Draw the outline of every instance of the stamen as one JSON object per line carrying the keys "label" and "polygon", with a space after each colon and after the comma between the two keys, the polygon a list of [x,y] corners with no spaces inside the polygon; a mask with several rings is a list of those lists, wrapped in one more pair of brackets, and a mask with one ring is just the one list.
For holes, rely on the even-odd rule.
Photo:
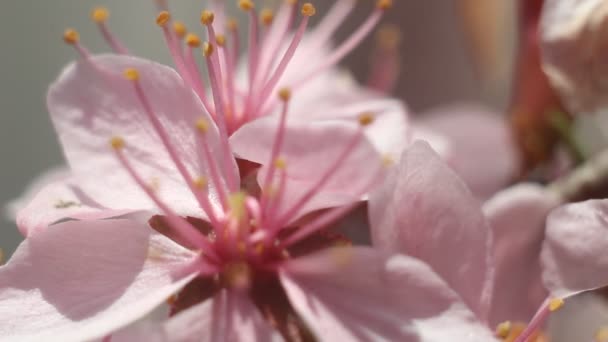
{"label": "stamen", "polygon": [[594,342],[608,342],[608,327],[602,327],[598,329],[594,335]]}
{"label": "stamen", "polygon": [[169,136],[152,107],[148,99],[145,94],[140,82],[140,76],[138,70],[131,68],[129,68],[124,71],[124,75],[126,79],[132,82],[137,97],[141,104],[148,119],[151,123],[154,129],[160,138],[171,159],[186,182],[201,207],[213,222],[215,221],[215,214],[210,203],[208,198],[198,190],[194,183],[194,181],[181,159]]}
{"label": "stamen", "polygon": [[201,76],[198,65],[194,56],[194,49],[200,47],[201,43],[200,39],[197,35],[192,33],[188,33],[185,37],[185,40],[188,47],[187,51],[184,56],[184,61],[185,65],[188,70],[189,74],[192,75],[192,86],[195,92],[198,96],[202,103],[206,111],[212,115],[215,114],[210,110],[212,107],[208,99],[206,94],[205,85]]}
{"label": "stamen", "polygon": [[252,106],[254,101],[253,96],[255,86],[255,82],[257,74],[257,69],[259,57],[258,36],[258,24],[253,2],[250,0],[239,0],[239,7],[244,11],[249,12],[249,43],[248,66],[248,95],[245,101],[244,112],[244,118],[246,121],[252,110]]}
{"label": "stamen", "polygon": [[[276,169],[285,169],[286,165],[284,159],[282,163],[277,163],[278,157],[281,152],[284,138],[286,121],[288,110],[289,101],[291,97],[291,91],[287,88],[279,90],[279,96],[283,103],[283,108],[281,112],[280,117],[271,151],[270,162],[270,166],[262,185],[262,189],[269,189],[274,178]],[[262,208],[266,209],[269,196],[267,192],[262,192]],[[264,215],[268,214],[265,209]]]}
{"label": "stamen", "polygon": [[[332,223],[343,217],[357,207],[360,204],[356,202],[349,205],[334,208],[329,210],[298,229],[298,231],[281,242],[281,246],[286,247],[294,244],[312,234],[328,226]],[[370,182],[363,187],[357,192],[356,197],[359,198],[370,191],[376,183],[382,173],[385,169],[385,166],[381,163],[375,173],[375,177],[372,178]],[[274,235],[278,232],[275,227]],[[279,230],[281,226],[277,225]]]}
{"label": "stamen", "polygon": [[358,118],[359,124],[362,126],[367,126],[373,123],[374,121],[374,113],[369,112],[365,112],[365,113],[360,114]]}
{"label": "stamen", "polygon": [[311,17],[316,13],[315,7],[310,3],[305,3],[302,7],[301,11],[303,18],[294,36],[292,41],[271,78],[265,85],[260,95],[258,105],[255,107],[254,114],[259,108],[264,106],[269,98],[269,95],[279,82],[281,77],[295,54],[298,46],[302,39],[308,25],[309,19]]}
{"label": "stamen", "polygon": [[180,21],[174,21],[173,24],[173,30],[175,34],[179,39],[183,39],[186,37],[187,33],[187,28],[184,23],[183,23]]}
{"label": "stamen", "polygon": [[[216,122],[219,128],[220,138],[224,160],[224,164],[225,170],[231,170],[233,159],[231,150],[228,143],[227,120],[224,105],[223,94],[218,76],[219,71],[214,64],[212,58],[214,47],[211,43],[205,42],[203,46],[203,52],[206,62],[211,86],[211,90],[216,110]],[[231,172],[226,172],[226,180],[228,188],[232,191],[236,191],[238,186],[236,180]],[[210,24],[207,28],[213,28]]]}
{"label": "stamen", "polygon": [[497,325],[495,332],[496,336],[502,339],[503,339],[507,338],[510,334],[512,326],[511,322],[510,321],[506,321]]}
{"label": "stamen", "polygon": [[209,256],[218,259],[211,243],[199,231],[178,215],[157,196],[150,186],[147,185],[126,158],[123,152],[125,145],[124,140],[120,137],[112,137],[110,143],[119,161],[125,169],[139,186],[158,207],[164,212],[175,231],[179,234],[187,241],[202,249],[205,254]]}
{"label": "stamen", "polygon": [[[162,29],[166,44],[174,62],[178,72],[188,86],[192,87],[196,91],[197,95],[203,99],[201,93],[197,91],[197,87],[186,65],[181,47],[171,31],[169,30],[168,25],[171,19],[171,14],[167,11],[161,11],[156,18],[156,23]],[[211,114],[210,108],[203,102],[206,110]]]}
{"label": "stamen", "polygon": [[76,30],[69,28],[64,31],[63,38],[65,43],[69,45],[72,45],[77,51],[84,59],[89,59],[91,55],[90,55],[89,51],[80,44],[80,36],[79,34]]}
{"label": "stamen", "polygon": [[210,176],[212,181],[215,185],[223,208],[226,210],[228,205],[228,196],[225,184],[222,181],[222,179],[216,159],[213,156],[210,147],[206,140],[206,134],[209,128],[209,124],[207,120],[203,118],[201,118],[196,121],[195,125],[203,140],[202,143],[204,157],[209,167]]}
{"label": "stamen", "polygon": [[260,13],[260,21],[264,26],[269,27],[272,23],[274,19],[274,13],[271,9],[265,8]]}
{"label": "stamen", "polygon": [[0,265],[4,264],[4,260],[5,258],[3,249],[0,248]]}
{"label": "stamen", "polygon": [[382,93],[389,93],[394,89],[398,79],[400,71],[399,54],[399,47],[401,36],[398,28],[392,25],[387,25],[380,28],[377,34],[375,51],[372,58],[371,69],[368,79],[367,84],[369,88],[374,89]]}
{"label": "stamen", "polygon": [[376,4],[376,8],[364,23],[345,41],[337,48],[334,51],[331,55],[326,58],[325,62],[320,65],[306,76],[294,82],[291,87],[294,89],[301,86],[305,83],[318,76],[324,71],[338,63],[341,60],[363,41],[363,40],[373,29],[381,19],[385,11],[392,7],[392,0],[378,0]]}
{"label": "stamen", "polygon": [[357,0],[338,0],[329,11],[328,13],[316,27],[312,32],[311,36],[318,46],[324,46],[335,32],[352,10]]}
{"label": "stamen", "polygon": [[277,16],[273,21],[272,26],[268,31],[264,39],[264,46],[261,50],[261,54],[259,66],[258,76],[254,82],[256,88],[263,86],[260,83],[266,82],[270,77],[272,63],[278,55],[283,42],[294,20],[297,1],[293,0],[294,1],[285,1],[281,7]]}
{"label": "stamen", "polygon": [[96,22],[101,33],[104,38],[108,44],[116,53],[121,54],[129,54],[128,50],[125,47],[109,30],[106,23],[109,16],[109,12],[106,8],[102,7],[97,7],[92,11],[91,15],[91,19]]}
{"label": "stamen", "polygon": [[363,130],[359,129],[355,134],[342,153],[334,162],[309,189],[308,191],[301,196],[299,200],[278,219],[275,223],[276,227],[281,227],[290,221],[307,202],[327,183],[343,163],[353,151],[358,144],[363,140]]}
{"label": "stamen", "polygon": [[564,304],[564,300],[561,298],[552,298],[544,302],[539,310],[532,319],[526,328],[517,338],[514,342],[526,342],[541,326],[546,320],[551,313],[556,311],[562,308]]}

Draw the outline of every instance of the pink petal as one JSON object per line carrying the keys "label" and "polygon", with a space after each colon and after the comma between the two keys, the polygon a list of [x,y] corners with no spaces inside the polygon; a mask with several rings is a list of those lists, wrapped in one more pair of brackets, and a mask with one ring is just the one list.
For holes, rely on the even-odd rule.
{"label": "pink petal", "polygon": [[529,321],[548,294],[542,283],[541,277],[540,254],[542,243],[545,237],[545,221],[549,211],[558,205],[559,201],[547,191],[540,186],[529,184],[522,184],[500,192],[484,204],[484,211],[490,222],[493,234],[493,253],[495,273],[490,315],[490,322],[492,326],[508,320],[523,322]]}
{"label": "pink petal", "polygon": [[484,294],[484,281],[489,274],[487,245],[489,236],[486,222],[477,202],[457,175],[443,162],[427,143],[415,142],[403,155],[399,166],[380,188],[370,197],[369,210],[373,245],[389,251],[407,254],[419,258],[427,263],[451,286],[460,294],[473,311],[480,313],[480,301]]}
{"label": "pink petal", "polygon": [[58,166],[47,170],[38,176],[29,184],[25,190],[19,197],[14,199],[6,205],[5,210],[6,215],[9,220],[16,220],[17,212],[26,206],[38,193],[42,189],[47,185],[54,182],[64,180],[70,178],[70,172],[68,168],[64,166]]}
{"label": "pink petal", "polygon": [[491,333],[479,323],[458,297],[427,265],[416,259],[402,255],[388,256],[368,247],[328,249],[313,255],[288,261],[281,273],[281,281],[293,306],[321,341],[492,341]]}
{"label": "pink petal", "polygon": [[52,341],[82,341],[102,337],[144,316],[185,285],[194,275],[177,276],[172,273],[187,264],[195,255],[143,225],[127,220],[99,220],[101,221],[78,222],[74,221],[58,224],[49,229],[33,235],[20,245],[7,264],[0,268],[0,336],[7,340]]}
{"label": "pink petal", "polygon": [[50,225],[61,220],[70,218],[73,219],[91,220],[118,216],[133,212],[132,210],[111,210],[101,206],[83,193],[75,184],[73,177],[67,176],[63,179],[46,185],[35,195],[29,200],[23,208],[17,212],[16,222],[20,231],[24,236],[28,236],[34,233],[45,229]]}
{"label": "pink petal", "polygon": [[607,70],[604,63],[607,56],[606,49],[606,32],[605,27],[608,17],[608,8],[603,0],[546,0],[543,7],[543,12],[541,17],[539,38],[542,51],[543,63],[543,69],[552,85],[560,95],[566,109],[573,114],[590,113],[602,110],[608,103],[606,95],[606,85]]}
{"label": "pink petal", "polygon": [[[126,68],[136,68],[140,74],[140,83],[155,113],[170,137],[181,159],[194,177],[207,174],[200,144],[195,127],[195,121],[201,117],[211,122],[195,94],[187,87],[175,71],[168,67],[149,61],[128,56],[103,55],[94,57],[89,61],[82,61],[69,65],[51,88],[48,95],[48,106],[67,158],[80,187],[92,198],[107,208],[130,209],[150,209],[154,207],[149,199],[135,184],[132,179],[120,164],[109,145],[109,140],[116,135],[125,138],[127,146],[125,153],[132,164],[145,179],[158,186],[158,195],[182,214],[202,215],[195,200],[170,159],[136,95],[133,85],[121,75]],[[206,137],[217,159],[222,161],[217,130],[212,123]],[[236,172],[236,167],[225,172]]]}
{"label": "pink petal", "polygon": [[294,119],[314,121],[321,120],[343,120],[347,122],[357,122],[362,113],[368,113],[372,114],[374,118],[374,122],[365,129],[366,136],[379,153],[394,160],[398,160],[403,150],[409,143],[410,136],[407,110],[401,101],[389,99],[368,99],[362,92],[350,91],[347,97],[342,103],[336,102],[325,107],[316,105],[315,110],[311,110],[310,105],[304,108],[294,109],[291,114]]}
{"label": "pink petal", "polygon": [[442,107],[425,113],[417,123],[430,129],[448,139],[451,153],[447,161],[465,182],[476,196],[483,199],[488,197],[508,185],[515,175],[519,168],[517,156],[507,119],[495,111],[473,104],[459,104]]}
{"label": "pink petal", "polygon": [[[300,199],[302,194],[312,188],[333,163],[345,150],[360,128],[353,124],[347,124],[337,121],[317,121],[307,122],[293,120],[288,122],[281,155],[287,162],[287,176],[285,194],[279,208],[279,212],[284,212]],[[319,189],[311,201],[299,212],[298,216],[317,209],[349,204],[361,200],[361,193],[381,175],[382,161],[379,154],[369,141],[363,138],[353,151],[332,175],[328,182]],[[278,122],[275,116],[259,119],[244,126],[232,136],[230,142],[236,155],[241,158],[265,165],[269,162],[273,142]],[[268,170],[264,166],[259,174],[258,180],[262,183]]]}
{"label": "pink petal", "polygon": [[222,290],[211,299],[195,306],[175,316],[164,325],[164,333],[169,341],[182,342],[191,341],[204,342],[227,341],[251,342],[262,341],[281,341],[280,334],[271,327],[263,318],[260,312],[244,294],[226,290]]}
{"label": "pink petal", "polygon": [[543,269],[543,279],[547,287],[553,295],[563,297],[573,295],[584,291],[598,288],[608,285],[608,223],[608,200],[592,200],[587,202],[565,205],[553,211],[547,219],[546,238],[542,248],[541,257],[541,262]]}
{"label": "pink petal", "polygon": [[437,154],[441,156],[443,160],[449,160],[449,159],[453,153],[451,144],[448,138],[422,125],[415,122],[412,128],[412,141],[421,140],[427,142]]}

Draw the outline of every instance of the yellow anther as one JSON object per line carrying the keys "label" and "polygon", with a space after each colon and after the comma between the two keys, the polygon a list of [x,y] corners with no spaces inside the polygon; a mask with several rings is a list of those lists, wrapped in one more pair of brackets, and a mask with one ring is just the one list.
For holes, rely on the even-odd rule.
{"label": "yellow anther", "polygon": [[162,27],[166,25],[169,21],[171,18],[171,16],[169,12],[167,11],[161,11],[158,15],[156,19],[156,21],[157,25]]}
{"label": "yellow anther", "polygon": [[401,41],[401,35],[400,31],[398,27],[394,25],[383,25],[378,31],[376,38],[380,47],[387,50],[393,50],[397,49]]}
{"label": "yellow anther", "polygon": [[208,182],[207,178],[202,176],[195,178],[193,181],[194,186],[200,190],[204,189],[207,186]]}
{"label": "yellow anther", "polygon": [[227,26],[230,31],[236,31],[238,28],[238,23],[236,19],[232,18],[230,18],[227,23]]}
{"label": "yellow anther", "polygon": [[283,88],[279,90],[278,95],[281,100],[285,102],[289,101],[291,97],[291,92],[290,88]]}
{"label": "yellow anther", "polygon": [[225,35],[221,34],[217,34],[219,35],[216,35],[216,41],[218,45],[218,46],[223,47],[225,45],[226,39]]}
{"label": "yellow anther", "polygon": [[301,11],[302,15],[309,17],[311,17],[315,15],[316,13],[316,9],[312,3],[304,3],[302,6]]}
{"label": "yellow anther", "polygon": [[214,46],[210,43],[209,42],[205,42],[203,46],[203,54],[205,57],[209,57],[213,54],[214,50]]}
{"label": "yellow anther", "polygon": [[125,144],[124,138],[117,136],[110,138],[110,144],[113,149],[118,150],[124,148]]}
{"label": "yellow anther", "polygon": [[274,161],[274,164],[275,168],[280,169],[278,170],[283,170],[287,167],[287,163],[285,159],[281,157],[277,157]]}
{"label": "yellow anther", "polygon": [[209,25],[213,24],[214,20],[214,13],[208,10],[204,10],[201,12],[201,16],[200,19],[202,24],[205,25]]}
{"label": "yellow anther", "polygon": [[358,118],[359,124],[362,126],[367,126],[373,123],[374,121],[374,114],[370,112],[367,112],[360,114]]}
{"label": "yellow anther", "polygon": [[502,339],[506,339],[510,335],[512,328],[512,324],[510,321],[506,321],[497,325],[495,332],[496,336]]}
{"label": "yellow anther", "polygon": [[101,23],[105,22],[108,18],[109,16],[109,12],[106,8],[102,7],[96,7],[91,13],[91,17],[93,21],[97,23]]}
{"label": "yellow anther", "polygon": [[262,24],[267,26],[271,25],[271,24],[274,19],[274,13],[271,9],[265,8],[260,13],[260,20]]}
{"label": "yellow anther", "polygon": [[552,312],[554,312],[562,308],[564,304],[564,300],[560,298],[554,298],[549,301],[549,310]]}
{"label": "yellow anther", "polygon": [[179,21],[174,21],[173,24],[173,29],[176,35],[181,39],[182,39],[186,36],[187,32],[187,28],[186,28],[185,24]]}
{"label": "yellow anther", "polygon": [[393,1],[391,0],[378,0],[376,6],[378,9],[383,10],[387,10],[391,8],[393,4]]}
{"label": "yellow anther", "polygon": [[264,252],[265,248],[263,243],[259,243],[254,246],[254,250],[256,254],[260,255]]}
{"label": "yellow anther", "polygon": [[137,69],[133,68],[128,68],[124,70],[123,75],[125,78],[126,79],[130,81],[135,81],[139,80],[139,73]]}
{"label": "yellow anther", "polygon": [[70,29],[66,29],[64,32],[63,38],[66,43],[71,45],[76,44],[79,40],[79,34],[76,30],[69,28]]}
{"label": "yellow anther", "polygon": [[296,5],[298,0],[286,0],[286,3],[290,5]]}
{"label": "yellow anther", "polygon": [[188,45],[189,46],[195,48],[200,47],[201,43],[201,41],[199,37],[196,34],[192,33],[188,33],[185,39],[185,40]]}
{"label": "yellow anther", "polygon": [[387,154],[382,156],[382,160],[383,166],[388,167],[393,166],[395,162],[392,156]]}
{"label": "yellow anther", "polygon": [[254,8],[254,4],[253,1],[249,0],[240,0],[238,4],[239,8],[245,11],[249,11],[253,9]]}
{"label": "yellow anther", "polygon": [[201,118],[196,121],[195,125],[198,131],[203,134],[207,133],[209,129],[209,122],[205,118]]}

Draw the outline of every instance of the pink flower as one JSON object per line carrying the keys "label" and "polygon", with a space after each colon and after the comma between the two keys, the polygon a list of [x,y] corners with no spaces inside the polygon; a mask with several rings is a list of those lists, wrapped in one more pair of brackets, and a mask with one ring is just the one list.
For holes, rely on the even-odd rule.
{"label": "pink flower", "polygon": [[[141,318],[171,297],[177,314],[165,324],[151,330],[155,337],[164,336],[173,341],[196,339],[219,340],[265,340],[284,336],[313,334],[322,340],[362,340],[377,339],[415,341],[421,336],[435,339],[473,336],[488,336],[459,298],[429,267],[414,258],[382,252],[368,247],[336,247],[340,240],[317,233],[352,206],[338,207],[291,228],[294,221],[328,177],[343,173],[331,163],[322,173],[333,171],[292,201],[288,201],[284,165],[275,165],[280,184],[270,193],[265,186],[258,197],[228,190],[229,176],[240,182],[233,163],[232,174],[215,172],[221,158],[213,159],[206,152],[219,135],[213,122],[197,116],[198,133],[191,127],[178,135],[184,143],[179,145],[166,144],[167,152],[159,150],[151,160],[147,151],[156,141],[145,134],[146,130],[128,130],[130,138],[114,137],[105,149],[100,146],[95,157],[87,160],[90,170],[99,170],[96,176],[110,184],[118,183],[140,201],[150,201],[163,212],[164,216],[156,216],[148,225],[132,214],[122,219],[62,222],[30,235],[0,272],[0,334],[9,341],[52,339],[66,341],[80,341],[103,337]],[[322,155],[340,167],[344,158],[364,157],[372,169],[358,176],[358,197],[376,183],[385,167],[381,158],[363,136],[364,126],[326,123],[318,127],[307,127],[316,141],[346,142],[346,148],[337,149],[338,156],[331,157],[331,148]],[[193,160],[211,175],[208,182],[185,173],[191,196],[200,203],[208,222],[195,218],[183,219],[172,207],[179,204],[166,200],[179,191],[187,192],[188,188],[175,180],[173,192],[163,192],[163,178],[152,184],[145,181],[144,174],[161,166],[169,170],[164,177],[179,172],[169,169],[190,161],[183,149],[190,136],[204,156]],[[116,57],[97,58],[95,66],[104,66],[104,75],[120,91],[125,81],[105,68],[104,61],[115,61]],[[126,69],[133,86],[140,92],[144,74],[131,69]],[[286,134],[283,143],[275,147],[282,152],[299,151]],[[183,157],[156,166],[150,163],[171,158],[160,152]],[[176,121],[162,121],[167,129],[180,129],[170,125]],[[138,122],[155,127],[157,120]],[[159,80],[173,82],[168,73]],[[278,133],[290,127],[278,127]],[[132,113],[126,105],[124,113]],[[164,129],[155,133],[162,137]]]}
{"label": "pink flower", "polygon": [[606,44],[607,32],[605,28],[608,15],[608,7],[604,1],[598,0],[546,0],[543,9],[543,13],[540,25],[543,57],[543,67],[553,86],[560,95],[567,109],[573,114],[588,113],[594,113],[602,109],[608,104],[608,100],[605,95],[607,89],[606,80],[608,76],[604,61],[606,57]]}
{"label": "pink flower", "polygon": [[[545,218],[550,211],[559,205],[559,200],[547,190],[533,185],[520,185],[499,193],[485,204],[483,212],[464,184],[425,143],[415,143],[402,157],[400,166],[380,190],[373,195],[369,202],[373,244],[392,253],[404,253],[427,263],[459,295],[461,299],[477,316],[479,320],[493,327],[503,322],[512,322],[510,326],[516,328],[523,322],[530,322],[517,341],[524,341],[526,336],[541,327],[550,312],[559,307],[564,299],[583,291],[599,288],[608,283],[608,278],[602,252],[608,245],[604,230],[608,227],[602,218],[606,209],[603,200],[563,206],[551,212],[545,227]],[[506,331],[507,323],[498,327],[505,334],[516,331]]]}
{"label": "pink flower", "polygon": [[[222,34],[225,24],[223,6],[217,6],[216,14],[205,10],[200,18],[211,38],[203,47],[211,84],[207,91],[194,60],[195,48],[201,45],[200,39],[175,22],[175,32],[170,30],[171,16],[164,10],[157,18],[175,62],[177,71],[150,61],[129,56],[127,50],[111,33],[106,23],[108,12],[103,9],[94,10],[93,17],[107,41],[119,55],[92,56],[79,41],[77,31],[67,30],[64,38],[83,56],[81,60],[67,67],[49,91],[48,106],[70,167],[69,179],[48,186],[16,216],[20,229],[26,235],[62,218],[108,217],[153,208],[152,202],[140,191],[135,191],[130,177],[119,167],[106,142],[113,135],[123,136],[133,149],[134,166],[148,182],[159,183],[158,196],[169,202],[178,214],[205,217],[201,205],[207,214],[226,202],[227,194],[239,190],[238,174],[250,175],[249,169],[262,167],[257,174],[259,186],[263,188],[282,177],[286,193],[278,211],[288,210],[312,186],[327,178],[324,173],[336,174],[317,188],[317,195],[289,215],[298,216],[319,209],[347,204],[365,197],[359,191],[370,173],[365,170],[372,152],[388,160],[396,160],[408,139],[405,113],[400,102],[374,97],[344,80],[332,67],[370,32],[390,5],[390,1],[381,1],[365,23],[337,49],[330,49],[329,38],[353,7],[351,0],[340,0],[316,29],[306,36],[308,19],[316,10],[310,3],[301,7],[303,17],[293,36],[288,35],[298,10],[292,1],[283,3],[271,25],[265,26],[259,42],[256,11],[247,0],[241,4],[251,17],[250,46],[245,71],[237,71],[238,31],[232,26],[231,33]],[[209,200],[203,200],[192,193],[195,178],[202,175],[209,177]],[[364,143],[339,126],[354,126],[360,121],[370,123],[363,132]],[[135,69],[142,78],[129,83],[118,75],[126,69]],[[217,124],[202,139],[195,127],[201,121],[205,125]],[[340,159],[338,173],[318,166],[335,159]],[[288,166],[283,177],[275,165],[286,162]],[[236,168],[232,153],[240,158],[240,168]],[[239,75],[248,73],[249,83],[242,81]],[[225,184],[218,184],[220,174],[226,175]],[[61,205],[56,203],[70,203],[68,210]]]}

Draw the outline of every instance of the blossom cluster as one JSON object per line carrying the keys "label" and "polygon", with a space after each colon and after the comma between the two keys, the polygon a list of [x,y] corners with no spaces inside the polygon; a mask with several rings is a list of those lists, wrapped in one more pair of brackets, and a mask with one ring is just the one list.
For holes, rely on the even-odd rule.
{"label": "blossom cluster", "polygon": [[[355,7],[355,0],[337,0],[314,28],[309,21],[320,14],[312,3],[285,0],[275,10],[257,8],[252,0],[240,0],[237,5],[249,16],[247,31],[228,18],[223,1],[212,1],[199,17],[206,41],[172,17],[167,1],[159,1],[156,24],[163,34],[174,68],[135,56],[108,28],[109,10],[96,7],[91,16],[114,53],[92,54],[74,29],[65,30],[64,41],[75,49],[78,59],[67,66],[48,90],[47,105],[68,166],[48,173],[11,206],[24,241],[0,270],[0,341],[547,341],[546,320],[576,295],[608,285],[608,201],[601,199],[573,202],[581,187],[572,177],[546,185],[513,181],[526,164],[517,158],[517,145],[504,120],[477,106],[448,107],[420,118],[411,114],[403,103],[389,95],[399,67],[395,32],[383,31],[369,83],[360,85],[337,65],[370,34],[394,4],[389,0],[377,0],[368,16],[344,41],[334,46],[332,36]],[[551,21],[562,17],[576,1],[547,1],[542,21],[538,15],[532,25],[544,28],[546,49],[558,44],[563,32]],[[546,84],[563,98],[571,115],[588,99],[572,78],[568,88]],[[552,76],[562,59],[548,54],[546,67]],[[564,75],[551,78],[566,82]],[[568,174],[581,174],[573,167]]]}

